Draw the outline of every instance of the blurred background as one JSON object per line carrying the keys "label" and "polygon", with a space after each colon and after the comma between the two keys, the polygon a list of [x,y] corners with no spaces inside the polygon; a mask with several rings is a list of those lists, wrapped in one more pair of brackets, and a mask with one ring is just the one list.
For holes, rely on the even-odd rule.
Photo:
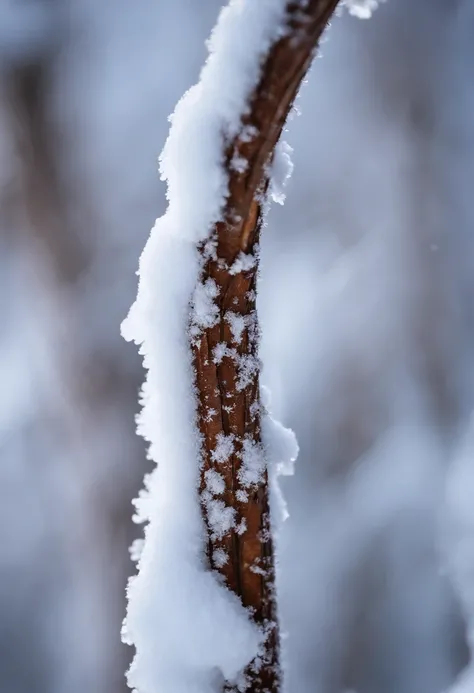
{"label": "blurred background", "polygon": [[[466,470],[456,451],[468,428],[474,401],[474,208],[471,201],[474,175],[474,8],[470,0],[388,0],[367,23],[346,16],[334,19],[284,135],[293,147],[295,168],[285,206],[272,209],[263,240],[260,303],[266,383],[272,388],[274,412],[296,432],[301,450],[294,476],[283,481],[290,514],[279,539],[279,576],[290,693],[442,693],[470,659],[464,632],[471,616],[474,551],[463,548],[474,533],[472,510],[459,517],[458,490]],[[211,0],[0,0],[0,445],[0,676],[2,693],[121,693],[131,652],[119,642],[127,576],[134,571],[127,548],[142,529],[131,526],[132,501],[149,466],[133,425],[143,373],[135,347],[122,341],[118,328],[135,296],[138,258],[155,218],[164,211],[165,193],[156,165],[176,100],[197,78],[206,54],[204,45],[222,2]]]}

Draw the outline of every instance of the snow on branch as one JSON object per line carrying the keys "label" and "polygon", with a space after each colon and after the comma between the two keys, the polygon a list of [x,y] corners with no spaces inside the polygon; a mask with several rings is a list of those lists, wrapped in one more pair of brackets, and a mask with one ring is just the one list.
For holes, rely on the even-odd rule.
{"label": "snow on branch", "polygon": [[139,573],[130,580],[123,638],[137,649],[127,680],[138,693],[209,693],[225,689],[278,692],[280,688],[279,641],[274,589],[274,563],[269,511],[269,479],[288,466],[298,453],[293,434],[271,420],[260,400],[258,345],[259,329],[255,307],[259,234],[270,195],[282,201],[281,186],[286,174],[270,185],[273,154],[301,81],[311,63],[318,40],[336,6],[338,0],[233,0],[223,11],[209,41],[209,57],[198,82],[179,102],[171,119],[171,130],[160,160],[162,178],[167,181],[168,210],[156,223],[140,260],[138,296],[123,326],[124,337],[139,344],[147,372],[137,430],[150,442],[149,455],[158,464],[136,502],[136,520],[147,522],[144,543],[133,547]]}
{"label": "snow on branch", "polygon": [[377,8],[384,0],[343,0],[342,6],[345,6],[350,14],[359,18],[360,19],[369,19]]}

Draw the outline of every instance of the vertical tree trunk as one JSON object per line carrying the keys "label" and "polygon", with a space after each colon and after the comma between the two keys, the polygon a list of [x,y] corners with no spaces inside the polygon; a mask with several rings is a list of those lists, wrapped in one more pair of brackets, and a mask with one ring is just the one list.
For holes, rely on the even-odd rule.
{"label": "vertical tree trunk", "polygon": [[[259,331],[256,309],[256,283],[258,272],[258,245],[269,183],[269,168],[275,147],[302,80],[313,58],[318,40],[337,4],[337,0],[290,1],[287,6],[287,31],[271,48],[262,67],[260,82],[254,91],[247,115],[243,118],[239,135],[226,148],[225,159],[229,182],[229,195],[223,218],[215,227],[209,241],[201,247],[204,268],[200,282],[213,291],[219,312],[218,323],[191,338],[199,406],[199,425],[203,441],[203,464],[201,472],[201,495],[203,512],[209,532],[209,559],[212,567],[223,575],[229,588],[239,596],[266,634],[263,656],[250,665],[247,675],[252,693],[280,691],[279,638],[274,589],[274,559],[270,526],[268,478],[261,439],[258,353]],[[215,531],[215,482],[222,482],[222,508],[231,509],[230,530],[223,534]]]}

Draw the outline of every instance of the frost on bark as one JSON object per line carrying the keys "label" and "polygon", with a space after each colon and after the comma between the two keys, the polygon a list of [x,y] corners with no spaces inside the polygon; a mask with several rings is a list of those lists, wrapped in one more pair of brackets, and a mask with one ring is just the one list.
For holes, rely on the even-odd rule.
{"label": "frost on bark", "polygon": [[[211,567],[222,574],[228,587],[237,594],[267,635],[263,655],[253,662],[246,673],[251,692],[278,691],[280,687],[279,638],[274,589],[274,557],[270,527],[268,476],[263,460],[260,419],[258,341],[259,331],[256,309],[256,283],[258,271],[258,246],[269,185],[269,170],[275,147],[302,80],[313,58],[318,40],[337,5],[337,0],[310,0],[306,2],[289,2],[287,8],[287,30],[272,46],[262,65],[260,81],[255,89],[238,135],[233,141],[226,143],[225,164],[229,182],[229,193],[222,220],[217,223],[209,239],[199,247],[203,262],[201,285],[211,292],[218,314],[217,322],[210,328],[197,330],[192,342],[192,349],[198,399],[198,420],[203,442],[203,463],[201,471],[201,490],[202,508],[209,535],[208,554]],[[220,486],[218,500],[229,514],[229,532],[215,530],[213,487],[216,483]]]}

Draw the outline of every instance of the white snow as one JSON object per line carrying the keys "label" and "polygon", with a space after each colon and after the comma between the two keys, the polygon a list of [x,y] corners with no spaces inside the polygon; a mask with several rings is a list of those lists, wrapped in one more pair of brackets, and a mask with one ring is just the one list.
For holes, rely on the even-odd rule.
{"label": "white snow", "polygon": [[251,383],[255,374],[259,370],[260,363],[257,357],[249,354],[245,354],[238,357],[238,378],[236,386],[237,390],[242,391]]}
{"label": "white snow", "polygon": [[255,257],[251,254],[246,254],[241,252],[230,269],[229,268],[229,273],[233,275],[237,274],[241,272],[250,270],[254,267],[256,262]]}
{"label": "white snow", "polygon": [[219,463],[227,462],[230,457],[234,451],[234,438],[231,434],[227,436],[221,433],[217,436],[217,443],[215,448],[212,454],[212,459],[216,462],[221,462]]}
{"label": "white snow", "polygon": [[197,337],[200,333],[202,329],[210,328],[216,324],[219,316],[217,307],[213,300],[218,296],[219,290],[214,280],[210,278],[203,283],[198,283],[194,291],[192,305],[193,309],[191,319],[192,322],[191,331],[192,336]]}
{"label": "white snow", "polygon": [[288,518],[289,514],[285,500],[278,481],[279,476],[291,476],[294,471],[294,465],[299,453],[299,447],[294,432],[273,418],[271,410],[271,398],[270,391],[265,386],[261,386],[262,400],[265,410],[261,419],[262,439],[266,458],[268,462],[271,494],[271,500],[272,522],[275,529]]}
{"label": "white snow", "polygon": [[284,189],[288,182],[293,172],[293,164],[291,159],[292,147],[284,140],[280,140],[275,148],[271,171],[270,188],[269,192],[274,202],[281,205],[284,204],[286,196]]}
{"label": "white snow", "polygon": [[[167,181],[168,211],[155,225],[140,260],[138,296],[123,326],[123,336],[138,343],[148,372],[143,391],[143,409],[138,420],[138,431],[150,442],[149,455],[158,464],[136,504],[139,520],[148,521],[137,571],[128,588],[128,608],[123,633],[124,640],[135,645],[136,655],[128,675],[129,685],[139,693],[209,693],[222,685],[222,676],[233,681],[257,654],[262,636],[241,605],[209,569],[204,558],[206,539],[198,496],[200,441],[196,426],[196,406],[188,331],[192,319],[191,337],[196,339],[200,330],[213,324],[217,318],[215,303],[218,288],[210,281],[199,284],[200,258],[195,245],[206,238],[221,214],[227,191],[227,180],[222,164],[224,141],[237,135],[241,119],[258,76],[261,57],[282,29],[285,0],[234,0],[222,12],[209,42],[210,55],[198,83],[183,96],[171,118],[172,128],[160,159],[161,177]],[[217,478],[209,479],[211,491],[206,499],[212,531],[219,538],[234,524],[234,511],[214,496]],[[248,453],[246,480],[256,479],[264,461]],[[233,440],[222,438],[213,454],[222,463],[232,452]],[[255,359],[241,362],[241,383],[259,366]]]}
{"label": "white snow", "polygon": [[240,502],[247,502],[248,500],[248,493],[240,489],[236,491],[236,499]]}
{"label": "white snow", "polygon": [[144,542],[143,538],[138,538],[133,541],[130,547],[129,551],[131,560],[135,562],[138,562],[142,553]]}
{"label": "white snow", "polygon": [[205,474],[206,481],[206,485],[210,492],[214,495],[219,495],[225,492],[225,481],[222,475],[214,469],[208,469]]}
{"label": "white snow", "polygon": [[235,518],[236,512],[234,508],[225,504],[224,501],[217,499],[211,499],[206,502],[207,510],[207,517],[211,531],[211,539],[222,539],[235,525]]}
{"label": "white snow", "polygon": [[226,552],[221,548],[219,548],[214,550],[213,555],[213,561],[217,568],[221,568],[228,563],[228,556]]}
{"label": "white snow", "polygon": [[218,365],[226,355],[227,357],[229,350],[225,342],[219,342],[214,348],[212,354],[213,362]]}
{"label": "white snow", "polygon": [[360,19],[369,19],[377,8],[381,2],[385,0],[344,0],[343,4],[347,9],[350,14]]}
{"label": "white snow", "polygon": [[234,156],[231,162],[231,168],[238,173],[243,173],[247,170],[248,166],[248,161],[244,157]]}
{"label": "white snow", "polygon": [[240,344],[242,340],[242,336],[246,326],[245,316],[229,311],[225,315],[227,321],[229,324],[232,334],[233,341],[238,344]]}

